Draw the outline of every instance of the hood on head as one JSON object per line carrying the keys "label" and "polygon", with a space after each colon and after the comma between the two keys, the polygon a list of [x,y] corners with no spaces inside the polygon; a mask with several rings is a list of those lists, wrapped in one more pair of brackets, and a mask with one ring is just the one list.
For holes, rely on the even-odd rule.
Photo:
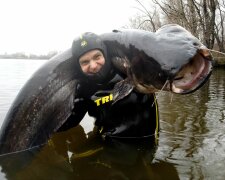
{"label": "hood on head", "polygon": [[[80,71],[81,77],[86,79],[89,80],[94,81],[97,83],[101,83],[108,79],[109,73],[111,69],[111,63],[109,58],[108,57],[107,52],[107,48],[106,46],[99,36],[91,32],[86,32],[77,37],[73,40],[72,47],[72,54],[75,61],[77,61],[76,65],[75,69],[76,68]],[[105,59],[105,63],[99,72],[93,75],[88,75],[82,72],[79,62],[79,58],[84,54],[92,50],[94,50],[96,49],[100,50],[103,54]]]}

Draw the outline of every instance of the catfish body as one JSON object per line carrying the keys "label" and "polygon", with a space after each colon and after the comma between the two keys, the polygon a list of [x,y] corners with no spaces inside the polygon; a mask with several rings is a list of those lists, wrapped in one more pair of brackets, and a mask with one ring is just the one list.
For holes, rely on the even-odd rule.
{"label": "catfish body", "polygon": [[[179,26],[175,25],[170,25],[162,28],[155,33],[139,30],[129,30],[113,32],[100,35],[106,45],[108,50],[109,58],[118,57],[112,61],[117,69],[124,72],[130,79],[133,84],[131,88],[136,87],[140,92],[147,93],[152,93],[160,89],[164,86],[165,82],[169,80],[171,84],[165,87],[165,90],[184,93],[196,90],[208,78],[211,71],[211,64],[206,58],[195,58],[199,52],[205,57],[209,55],[202,50],[206,49],[195,37]],[[20,91],[7,114],[0,131],[0,154],[15,152],[23,150],[46,143],[50,137],[66,120],[71,114],[73,107],[73,102],[76,95],[76,86],[79,81],[79,71],[75,68],[77,60],[73,58],[71,48],[54,57],[45,64],[31,77]],[[190,63],[195,65],[188,65],[193,59],[196,60],[200,59],[199,63]],[[197,71],[201,68],[201,72]],[[190,75],[192,70],[192,76]]]}
{"label": "catfish body", "polygon": [[0,154],[14,152],[23,150],[46,143],[52,133],[56,131],[61,126],[71,113],[73,106],[73,102],[75,94],[75,88],[77,81],[77,72],[72,68],[74,63],[71,51],[70,49],[50,60],[39,69],[37,70],[20,91],[10,108],[4,120],[0,133]]}

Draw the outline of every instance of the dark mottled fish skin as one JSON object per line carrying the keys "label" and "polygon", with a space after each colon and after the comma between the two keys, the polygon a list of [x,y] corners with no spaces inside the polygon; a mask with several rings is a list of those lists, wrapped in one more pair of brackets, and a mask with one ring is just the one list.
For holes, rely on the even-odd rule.
{"label": "dark mottled fish skin", "polygon": [[0,131],[0,154],[1,154],[19,151],[27,149],[31,147],[46,143],[50,136],[68,117],[71,113],[75,92],[76,78],[77,74],[73,67],[74,67],[71,50],[70,49],[50,60],[34,74],[20,91],[7,114]]}
{"label": "dark mottled fish skin", "polygon": [[[11,107],[3,123],[0,133],[0,154],[15,152],[23,150],[46,143],[49,138],[64,122],[69,116],[73,107],[73,101],[75,94],[75,88],[79,74],[74,68],[76,62],[72,57],[71,48],[63,53],[53,58],[38,70],[25,85],[21,90]],[[167,79],[175,76],[182,66],[188,63],[191,58],[195,55],[201,45],[199,41],[185,31],[172,25],[161,29],[155,33],[141,31],[131,31],[127,30],[122,32],[113,32],[100,35],[108,48],[109,57],[127,57],[131,63],[131,72],[144,81],[154,85],[156,87],[161,88]]]}
{"label": "dark mottled fish skin", "polygon": [[[207,49],[200,41],[183,28],[179,26],[174,24],[170,24],[162,27],[156,33],[137,30],[130,30],[116,31],[113,33],[107,33],[102,35],[103,39],[109,48],[110,50],[110,56],[118,56],[123,58],[125,57],[129,60],[132,73],[136,75],[139,79],[150,84],[159,89],[161,89],[167,80],[173,79],[178,72],[184,65],[189,63],[190,59],[194,57],[199,49]],[[117,64],[117,66],[121,66],[121,64]]]}

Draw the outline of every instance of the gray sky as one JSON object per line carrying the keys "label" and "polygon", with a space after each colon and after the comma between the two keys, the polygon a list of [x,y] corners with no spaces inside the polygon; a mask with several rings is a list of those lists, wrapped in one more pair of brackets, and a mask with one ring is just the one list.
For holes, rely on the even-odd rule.
{"label": "gray sky", "polygon": [[42,53],[46,53],[52,50],[57,50],[59,51],[67,49],[71,44],[74,37],[85,31],[91,31],[98,34],[116,29],[128,24],[128,19],[138,11],[134,8],[138,4],[133,0],[1,0],[0,3],[0,54],[7,52],[7,53],[18,52],[35,53],[37,54]]}

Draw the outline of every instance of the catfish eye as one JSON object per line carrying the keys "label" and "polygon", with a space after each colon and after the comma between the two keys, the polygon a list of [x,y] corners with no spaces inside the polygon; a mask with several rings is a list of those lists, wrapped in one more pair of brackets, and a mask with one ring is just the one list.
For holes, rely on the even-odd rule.
{"label": "catfish eye", "polygon": [[199,46],[199,43],[195,42],[192,44],[195,46]]}

